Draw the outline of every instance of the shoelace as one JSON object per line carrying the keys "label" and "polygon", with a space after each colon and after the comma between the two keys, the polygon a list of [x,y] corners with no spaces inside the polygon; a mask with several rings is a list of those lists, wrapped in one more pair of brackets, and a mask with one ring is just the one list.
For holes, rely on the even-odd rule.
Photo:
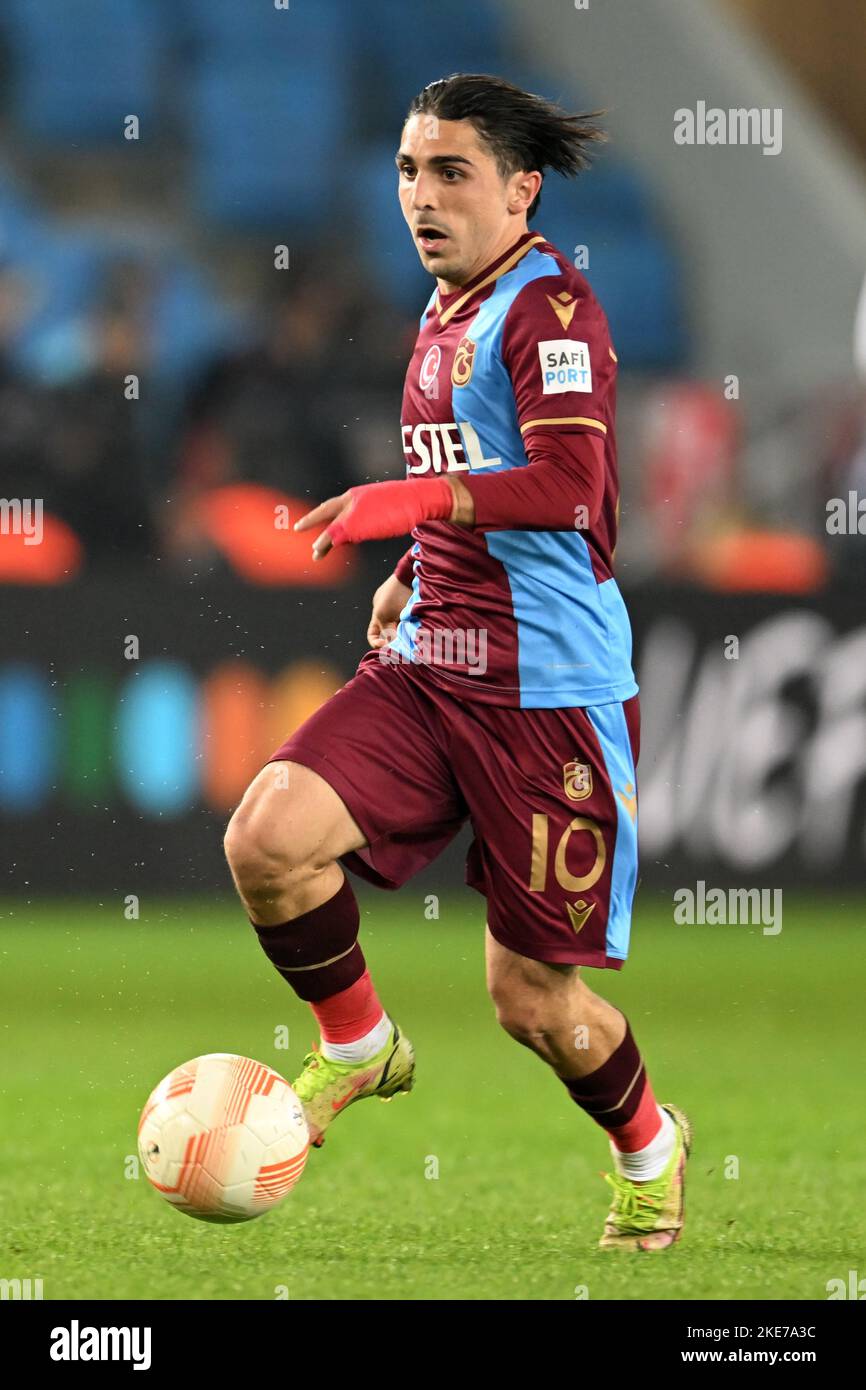
{"label": "shoelace", "polygon": [[663,1198],[662,1193],[649,1187],[637,1187],[617,1174],[605,1173],[604,1177],[615,1193],[613,1217],[616,1222],[625,1221],[634,1228],[649,1231],[653,1229]]}
{"label": "shoelace", "polygon": [[323,1057],[317,1045],[314,1041],[311,1045],[312,1050],[305,1055],[301,1073],[292,1086],[301,1101],[309,1101],[325,1087],[331,1079],[326,1063],[327,1059]]}
{"label": "shoelace", "polygon": [[352,1069],[349,1065],[331,1061],[322,1054],[317,1043],[313,1042],[311,1046],[312,1050],[305,1055],[301,1073],[293,1084],[294,1091],[302,1101],[309,1102],[338,1076],[349,1074]]}

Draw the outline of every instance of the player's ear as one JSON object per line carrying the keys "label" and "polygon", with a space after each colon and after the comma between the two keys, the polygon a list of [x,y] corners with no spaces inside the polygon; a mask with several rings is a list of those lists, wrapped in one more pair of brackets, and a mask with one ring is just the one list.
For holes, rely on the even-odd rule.
{"label": "player's ear", "polygon": [[538,171],[522,171],[512,176],[512,186],[510,190],[509,206],[511,211],[517,212],[524,208],[528,210],[540,192],[543,181],[543,175]]}

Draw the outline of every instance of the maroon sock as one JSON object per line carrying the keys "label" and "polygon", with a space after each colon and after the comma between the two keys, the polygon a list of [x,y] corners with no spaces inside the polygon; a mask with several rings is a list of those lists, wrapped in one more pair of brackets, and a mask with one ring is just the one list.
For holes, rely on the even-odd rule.
{"label": "maroon sock", "polygon": [[300,998],[309,1002],[318,1002],[350,987],[364,974],[366,963],[357,939],[359,930],[359,907],[349,880],[345,876],[342,885],[333,897],[310,911],[286,923],[270,926],[253,925],[263,950],[275,967]]}
{"label": "maroon sock", "polygon": [[[618,1130],[633,1120],[639,1110],[649,1083],[645,1068],[627,1020],[624,1039],[606,1061],[594,1071],[582,1077],[562,1080],[572,1098],[596,1123],[609,1132]],[[654,1133],[658,1130],[660,1122],[654,1108],[650,1106],[649,1121]],[[645,1105],[641,1110],[642,1117],[647,1110]]]}

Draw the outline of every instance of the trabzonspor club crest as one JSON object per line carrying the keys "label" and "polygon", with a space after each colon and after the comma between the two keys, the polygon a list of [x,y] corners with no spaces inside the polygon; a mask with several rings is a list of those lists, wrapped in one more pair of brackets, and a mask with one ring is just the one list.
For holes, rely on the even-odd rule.
{"label": "trabzonspor club crest", "polygon": [[593,791],[592,770],[589,765],[576,761],[570,761],[563,766],[563,781],[565,794],[570,800],[579,801],[589,798]]}
{"label": "trabzonspor club crest", "polygon": [[458,344],[453,361],[451,377],[452,384],[456,386],[465,386],[471,379],[476,343],[467,337],[463,337]]}

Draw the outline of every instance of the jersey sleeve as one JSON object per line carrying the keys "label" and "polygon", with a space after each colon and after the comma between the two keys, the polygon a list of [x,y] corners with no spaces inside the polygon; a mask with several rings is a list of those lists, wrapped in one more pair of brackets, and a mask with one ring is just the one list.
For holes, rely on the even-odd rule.
{"label": "jersey sleeve", "polygon": [[529,432],[526,449],[530,464],[502,472],[476,475],[467,473],[460,480],[472,495],[475,512],[474,525],[485,528],[509,528],[533,530],[569,530],[576,527],[586,528],[596,525],[604,497],[605,471],[604,440],[590,430],[579,436],[539,431]]}
{"label": "jersey sleeve", "polygon": [[515,298],[504,320],[501,350],[503,361],[511,379],[519,425],[524,441],[533,431],[554,432],[589,431],[604,437],[614,428],[609,396],[616,379],[616,358],[611,344],[605,315],[587,287],[585,294],[565,288],[565,277],[551,276],[529,282]]}

